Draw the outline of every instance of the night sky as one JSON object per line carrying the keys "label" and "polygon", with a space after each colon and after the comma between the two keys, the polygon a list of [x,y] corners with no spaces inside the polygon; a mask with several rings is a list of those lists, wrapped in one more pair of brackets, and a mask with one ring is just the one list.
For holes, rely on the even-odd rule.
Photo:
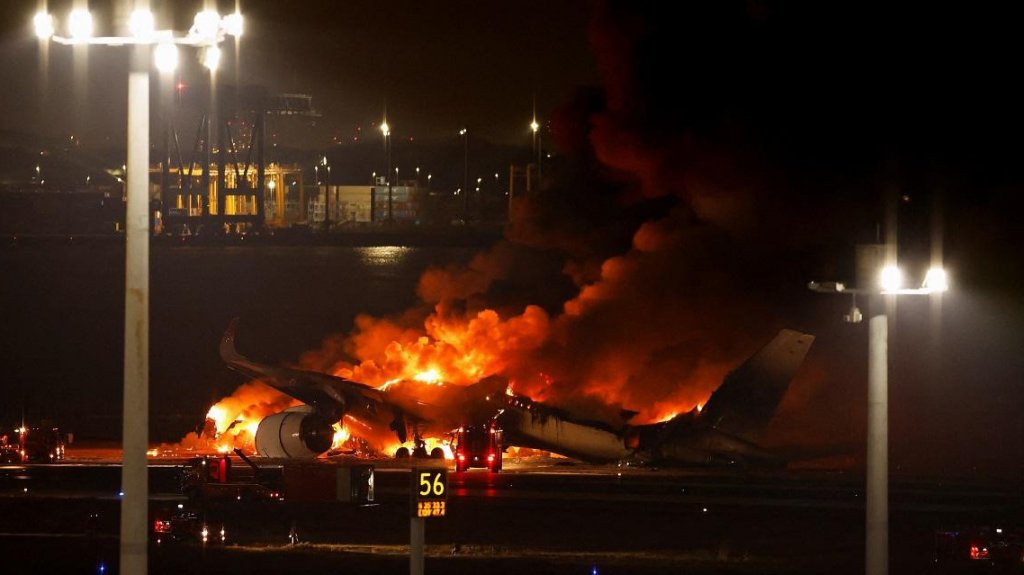
{"label": "night sky", "polygon": [[[807,367],[779,415],[786,420],[774,440],[789,446],[859,445],[863,438],[865,329],[842,324],[848,300],[808,293],[807,279],[851,279],[853,244],[898,232],[901,259],[918,265],[939,252],[955,278],[940,310],[925,301],[901,303],[893,322],[892,426],[894,459],[933,473],[973,467],[1016,473],[1024,453],[1024,314],[1021,216],[1024,98],[1020,84],[1019,12],[1005,7],[909,8],[867,4],[716,2],[699,5],[658,2],[245,2],[248,26],[237,74],[241,83],[264,83],[279,91],[310,93],[324,116],[287,134],[291,146],[317,150],[378,120],[386,102],[390,122],[399,137],[446,138],[464,124],[493,142],[526,146],[534,95],[562,160],[543,194],[524,203],[507,235],[513,247],[492,252],[485,262],[502,281],[474,294],[501,308],[550,299],[513,279],[529,249],[553,253],[577,287],[599,282],[622,306],[565,326],[561,348],[544,351],[570,353],[580,364],[621,342],[594,334],[643,329],[645,319],[656,323],[673,346],[643,350],[655,359],[703,338],[708,349],[745,349],[784,325],[808,330],[819,336]],[[86,144],[101,147],[122,137],[117,121],[124,102],[117,56],[91,58],[88,86],[71,83],[70,59],[51,46],[49,83],[41,93],[37,46],[28,27],[33,2],[16,2],[2,15],[0,129],[55,137],[80,132]],[[632,272],[633,281],[608,282],[609,260]],[[668,293],[684,305],[651,307]]]}

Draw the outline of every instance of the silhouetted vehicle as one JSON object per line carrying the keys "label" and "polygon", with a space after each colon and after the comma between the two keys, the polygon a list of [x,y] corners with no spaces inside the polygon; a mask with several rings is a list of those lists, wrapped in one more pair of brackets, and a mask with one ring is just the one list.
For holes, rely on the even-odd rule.
{"label": "silhouetted vehicle", "polygon": [[225,526],[222,521],[209,521],[206,513],[197,509],[186,508],[181,504],[174,511],[159,510],[154,513],[151,536],[156,543],[175,542],[185,542],[205,544],[225,544],[227,535]]}
{"label": "silhouetted vehicle", "polygon": [[181,479],[181,492],[191,500],[228,500],[232,499],[241,501],[276,500],[280,498],[280,491],[259,482],[259,470],[246,458],[242,459],[254,468],[255,474],[250,477],[239,477],[233,472],[231,459],[226,455],[222,457],[198,457],[190,459]]}
{"label": "silhouetted vehicle", "polygon": [[15,430],[18,440],[18,449],[21,461],[28,463],[52,463],[64,460],[65,456],[65,439],[57,427],[48,422],[44,422],[40,425],[35,427],[28,427],[24,426]]}
{"label": "silhouetted vehicle", "polygon": [[502,431],[493,421],[486,424],[469,425],[461,427],[454,433],[453,450],[456,463],[456,472],[462,472],[472,468],[485,468],[492,472],[499,472],[502,468]]}
{"label": "silhouetted vehicle", "polygon": [[942,529],[935,532],[935,564],[939,573],[954,573],[973,572],[1024,573],[1024,529],[1016,527],[966,527],[954,529]]}
{"label": "silhouetted vehicle", "polygon": [[21,462],[21,454],[19,445],[11,443],[9,434],[0,435],[0,463],[16,463]]}

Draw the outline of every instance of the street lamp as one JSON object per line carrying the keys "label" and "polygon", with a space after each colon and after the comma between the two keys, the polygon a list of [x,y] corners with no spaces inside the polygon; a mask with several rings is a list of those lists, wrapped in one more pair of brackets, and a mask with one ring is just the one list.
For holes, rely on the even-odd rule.
{"label": "street lamp", "polygon": [[122,573],[133,575],[147,573],[147,537],[148,487],[146,452],[148,448],[149,374],[149,204],[148,191],[149,157],[149,59],[152,53],[155,65],[162,71],[171,70],[177,63],[177,44],[206,49],[207,61],[227,35],[241,35],[242,21],[240,13],[222,19],[214,10],[196,14],[192,28],[184,35],[178,36],[171,30],[157,30],[153,14],[144,0],[138,1],[128,20],[128,36],[94,37],[93,17],[87,9],[76,8],[66,16],[67,36],[58,35],[56,19],[45,11],[34,15],[33,26],[38,39],[65,45],[131,46],[132,50],[128,80],[127,151],[125,311],[122,492],[120,542],[120,567]]}
{"label": "street lamp", "polygon": [[809,282],[808,289],[820,293],[851,294],[853,305],[844,319],[851,323],[860,323],[863,317],[856,305],[856,295],[869,296],[869,332],[866,491],[866,519],[865,574],[870,575],[886,575],[888,571],[888,363],[887,355],[888,339],[887,317],[880,296],[921,295],[935,295],[947,291],[949,287],[946,272],[938,266],[929,270],[920,288],[903,288],[903,272],[894,264],[886,265],[880,269],[876,264],[881,261],[882,245],[861,246],[858,250],[858,269],[877,273],[877,285],[863,288],[851,289],[839,282]]}
{"label": "street lamp", "polygon": [[462,190],[467,190],[467,192],[463,194],[463,219],[462,217],[464,223],[468,218],[468,153],[468,129],[464,126],[458,133],[463,137],[464,149],[464,162],[463,185]]}
{"label": "street lamp", "polygon": [[541,177],[542,145],[541,138],[539,133],[540,125],[537,121],[535,113],[534,116],[529,126],[533,135],[533,142],[534,152],[537,157],[537,185],[539,188]]}
{"label": "street lamp", "polygon": [[393,222],[393,183],[391,173],[391,157],[390,132],[390,127],[385,118],[380,127],[382,133],[384,137],[384,141],[386,158],[386,170],[385,175],[387,179],[388,189],[388,221]]}

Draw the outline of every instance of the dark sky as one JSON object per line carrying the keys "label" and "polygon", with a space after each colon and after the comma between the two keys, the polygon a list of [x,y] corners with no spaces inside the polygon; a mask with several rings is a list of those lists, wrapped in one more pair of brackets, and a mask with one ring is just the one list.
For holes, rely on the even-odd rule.
{"label": "dark sky", "polygon": [[[577,85],[597,83],[597,76],[585,36],[590,4],[586,0],[502,2],[445,1],[437,2],[353,0],[349,1],[309,0],[290,2],[244,0],[240,6],[247,17],[240,62],[224,62],[222,81],[264,85],[275,91],[310,94],[322,117],[314,122],[299,123],[292,146],[313,149],[325,147],[333,137],[352,137],[357,126],[369,127],[380,120],[386,104],[395,138],[440,138],[454,134],[465,124],[482,138],[502,143],[529,144],[529,123],[535,96],[539,112],[545,114],[564,101]],[[0,96],[0,129],[60,135],[79,133],[87,144],[120,136],[125,87],[124,49],[91,48],[87,57],[72,65],[71,48],[50,46],[49,72],[41,72],[30,20],[36,8],[35,0],[6,1],[0,21],[1,61],[0,80],[6,88]],[[158,25],[168,26],[173,15],[176,29],[186,30],[200,2],[153,2],[165,15]],[[98,26],[113,25],[112,2],[92,2]],[[187,83],[203,82],[193,56],[181,69]],[[67,14],[69,2],[50,2],[51,10],[58,18]]]}

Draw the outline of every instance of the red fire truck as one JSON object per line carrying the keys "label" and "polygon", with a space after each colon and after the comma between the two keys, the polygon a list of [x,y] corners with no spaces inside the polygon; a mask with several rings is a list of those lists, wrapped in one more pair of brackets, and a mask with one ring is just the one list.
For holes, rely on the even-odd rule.
{"label": "red fire truck", "polygon": [[485,468],[492,472],[499,472],[502,468],[502,431],[493,420],[485,424],[466,425],[455,431],[452,444],[456,465],[456,472],[462,472],[472,468]]}

